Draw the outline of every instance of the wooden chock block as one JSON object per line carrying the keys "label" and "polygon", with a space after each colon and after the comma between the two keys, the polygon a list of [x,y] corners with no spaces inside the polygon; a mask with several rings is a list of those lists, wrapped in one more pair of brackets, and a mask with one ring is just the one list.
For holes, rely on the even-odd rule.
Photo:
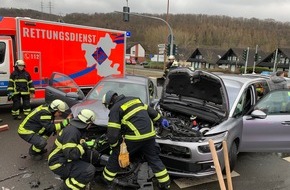
{"label": "wooden chock block", "polygon": [[6,125],[1,125],[0,128],[0,132],[3,131],[10,129],[9,128],[8,124],[4,124]]}

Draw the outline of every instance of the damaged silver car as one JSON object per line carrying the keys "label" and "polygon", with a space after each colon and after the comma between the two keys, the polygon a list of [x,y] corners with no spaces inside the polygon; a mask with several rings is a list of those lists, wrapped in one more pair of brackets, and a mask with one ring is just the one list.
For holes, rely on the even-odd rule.
{"label": "damaged silver car", "polygon": [[215,173],[214,166],[208,142],[210,138],[214,141],[222,169],[224,166],[222,148],[222,142],[227,141],[231,171],[233,169],[236,162],[242,135],[243,124],[252,111],[254,106],[258,100],[270,91],[267,79],[263,78],[252,78],[240,75],[217,75],[208,72],[197,70],[193,71],[186,68],[181,68],[170,71],[165,81],[163,87],[162,95],[159,102],[155,107],[170,123],[170,128],[158,128],[157,133],[158,136],[157,141],[159,143],[161,150],[160,156],[169,171],[171,175],[186,177],[198,177],[210,175]]}

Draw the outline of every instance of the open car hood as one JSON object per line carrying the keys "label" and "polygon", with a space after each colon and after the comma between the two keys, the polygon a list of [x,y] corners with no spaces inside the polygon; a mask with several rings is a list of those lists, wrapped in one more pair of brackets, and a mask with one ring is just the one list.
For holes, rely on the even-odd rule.
{"label": "open car hood", "polygon": [[189,103],[193,105],[199,105],[209,107],[215,107],[219,109],[224,113],[228,113],[229,107],[228,99],[226,89],[224,84],[221,78],[213,73],[197,70],[193,71],[187,68],[179,68],[170,71],[165,81],[162,94],[161,101],[165,102],[168,101],[184,102]]}
{"label": "open car hood", "polygon": [[108,119],[109,109],[108,109],[103,105],[101,100],[86,100],[82,102],[75,105],[71,108],[72,113],[74,117],[77,116],[77,115],[82,109],[87,108],[85,109],[90,109],[94,111],[96,115],[96,119],[94,123],[95,125],[102,126],[107,126],[108,122]]}

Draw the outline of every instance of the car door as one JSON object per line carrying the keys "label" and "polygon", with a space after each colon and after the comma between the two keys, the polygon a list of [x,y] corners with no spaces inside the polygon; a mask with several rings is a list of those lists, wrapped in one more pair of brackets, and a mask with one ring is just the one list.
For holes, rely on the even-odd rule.
{"label": "car door", "polygon": [[84,99],[84,94],[77,84],[76,85],[75,81],[65,74],[54,72],[54,74],[53,72],[49,81],[49,85],[46,87],[45,92],[45,101],[48,103],[52,102],[53,100],[58,99],[65,101],[69,106],[70,107]]}
{"label": "car door", "polygon": [[266,113],[266,118],[263,119],[261,118],[246,116],[244,118],[242,137],[240,149],[241,152],[255,151],[256,152],[279,152],[290,151],[290,92],[289,88],[284,90],[278,90],[270,92],[266,95],[255,105],[254,110],[260,110]]}

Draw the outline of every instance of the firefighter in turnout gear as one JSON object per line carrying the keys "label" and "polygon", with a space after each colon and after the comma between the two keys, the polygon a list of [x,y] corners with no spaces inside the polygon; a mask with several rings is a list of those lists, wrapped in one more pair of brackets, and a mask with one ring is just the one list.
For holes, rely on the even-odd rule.
{"label": "firefighter in turnout gear", "polygon": [[22,98],[23,106],[23,111],[25,116],[27,116],[30,112],[31,111],[30,100],[34,95],[35,89],[30,75],[25,69],[25,62],[22,60],[17,60],[15,64],[15,70],[11,73],[9,81],[7,90],[8,92],[8,100],[12,100],[13,102],[12,111],[12,115],[14,119],[19,119],[23,118],[20,115],[21,100]]}
{"label": "firefighter in turnout gear", "polygon": [[168,73],[172,67],[175,60],[175,56],[174,55],[170,55],[168,58],[168,63],[166,65],[164,72],[163,77],[166,78]]}
{"label": "firefighter in turnout gear", "polygon": [[49,105],[41,105],[34,109],[22,122],[19,126],[18,131],[19,136],[26,141],[32,145],[29,150],[29,154],[33,160],[40,160],[43,158],[43,154],[47,152],[45,148],[47,144],[47,139],[53,134],[68,125],[71,114],[64,120],[60,123],[54,123],[55,118],[61,116],[64,111],[68,110],[68,105],[64,102],[60,100],[56,99]]}
{"label": "firefighter in turnout gear", "polygon": [[[82,160],[85,156],[88,151],[88,146],[84,139],[86,134],[86,130],[94,121],[96,117],[94,112],[88,109],[84,109],[79,112],[76,118],[72,119],[69,125],[60,132],[56,139],[52,150],[48,158],[48,163],[49,167],[54,173],[58,175],[63,179],[64,183],[62,188],[66,190],[69,189],[77,190],[85,188],[86,184],[93,180],[95,173],[95,167],[90,163]],[[98,153],[93,155],[98,157]]]}
{"label": "firefighter in turnout gear", "polygon": [[170,189],[170,179],[166,168],[159,157],[155,139],[156,132],[152,120],[155,122],[161,122],[163,127],[168,127],[168,121],[162,118],[160,114],[152,108],[142,102],[139,98],[131,97],[126,97],[123,95],[119,95],[113,91],[109,91],[103,96],[102,103],[110,110],[107,133],[108,141],[112,149],[112,153],[103,172],[103,177],[108,186],[109,189],[114,189],[114,185],[113,181],[117,173],[120,168],[118,158],[120,151],[119,147],[121,142],[122,136],[124,136],[128,151],[130,156],[141,153],[143,154],[146,160],[153,171],[159,183],[159,189]]}

